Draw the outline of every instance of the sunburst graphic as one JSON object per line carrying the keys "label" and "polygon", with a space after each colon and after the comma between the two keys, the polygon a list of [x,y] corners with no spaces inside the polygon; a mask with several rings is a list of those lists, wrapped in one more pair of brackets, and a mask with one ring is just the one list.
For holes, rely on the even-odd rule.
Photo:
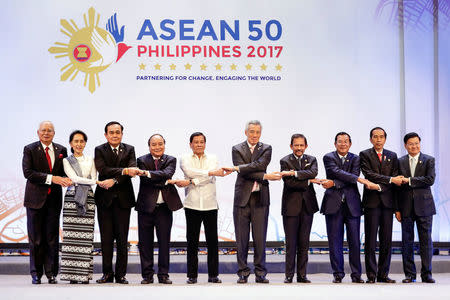
{"label": "sunburst graphic", "polygon": [[[118,56],[118,47],[114,36],[109,32],[99,27],[100,14],[96,13],[95,8],[89,8],[87,16],[83,14],[85,27],[80,29],[71,18],[70,22],[63,18],[60,23],[62,27],[61,32],[70,38],[68,43],[55,42],[55,46],[48,49],[49,53],[56,54],[55,58],[63,58],[68,57],[70,62],[61,68],[61,81],[65,81],[70,78],[70,82],[74,80],[80,71],[85,73],[84,82],[84,86],[88,85],[89,92],[93,93],[100,84],[99,73],[105,70],[113,63],[121,57],[122,53]],[[111,25],[114,20],[117,29],[116,14],[110,19]],[[123,38],[123,26],[122,28],[122,40]]]}

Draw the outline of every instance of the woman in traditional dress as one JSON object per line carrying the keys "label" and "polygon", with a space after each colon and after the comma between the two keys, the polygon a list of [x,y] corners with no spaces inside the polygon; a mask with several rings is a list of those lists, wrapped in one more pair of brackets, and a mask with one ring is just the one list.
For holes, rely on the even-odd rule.
{"label": "woman in traditional dress", "polygon": [[80,283],[88,284],[93,275],[93,247],[95,216],[95,204],[92,186],[96,184],[102,184],[97,179],[97,174],[93,158],[82,154],[87,142],[87,135],[79,129],[70,134],[69,141],[73,155],[68,157],[63,160],[64,170],[67,176],[72,180],[73,185],[67,188],[64,200],[63,213],[63,235],[61,269],[61,280],[69,280],[71,284]]}

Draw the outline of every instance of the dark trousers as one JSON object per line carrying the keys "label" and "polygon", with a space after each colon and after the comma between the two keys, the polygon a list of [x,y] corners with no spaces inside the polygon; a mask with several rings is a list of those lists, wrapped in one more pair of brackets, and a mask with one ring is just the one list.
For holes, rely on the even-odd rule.
{"label": "dark trousers", "polygon": [[247,205],[244,207],[235,206],[233,212],[235,232],[237,246],[238,276],[249,276],[250,272],[250,269],[247,265],[247,260],[249,247],[250,227],[251,226],[252,237],[254,246],[254,271],[256,276],[265,276],[267,272],[265,265],[266,256],[265,254],[269,207],[259,204],[260,192],[254,192],[251,195]]}
{"label": "dark trousers", "polygon": [[156,207],[152,213],[142,212],[138,212],[138,224],[139,246],[139,250],[141,265],[141,273],[143,278],[151,278],[154,274],[154,234],[155,228],[159,246],[158,257],[158,278],[168,278],[169,266],[170,258],[169,254],[170,246],[170,237],[173,219],[173,215],[172,213],[165,203],[156,206]]}
{"label": "dark trousers", "polygon": [[131,208],[121,208],[116,201],[113,200],[112,204],[108,207],[98,206],[98,219],[101,238],[102,260],[102,270],[103,274],[113,274],[113,255],[114,241],[116,241],[116,255],[115,276],[117,279],[126,275],[127,267],[128,251],[127,246],[129,226]]}
{"label": "dark trousers", "polygon": [[186,237],[188,246],[187,249],[187,276],[190,278],[198,278],[198,251],[200,231],[202,222],[203,222],[207,247],[207,253],[208,275],[210,277],[217,277],[219,272],[218,247],[217,218],[217,209],[205,211],[202,211],[185,208],[186,226]]}
{"label": "dark trousers", "polygon": [[325,216],[329,246],[329,250],[331,266],[333,271],[333,275],[343,278],[345,276],[344,269],[343,244],[344,234],[344,225],[346,226],[348,247],[349,247],[349,263],[351,270],[351,277],[357,277],[361,276],[360,242],[360,217],[353,217],[349,211],[346,202],[344,202],[337,213]]}
{"label": "dark trousers", "polygon": [[[391,262],[392,237],[393,215],[393,208],[387,208],[381,205],[380,207],[374,208],[365,208],[364,213],[365,243],[364,248],[366,273],[368,278],[376,278],[374,277],[382,278],[388,276]],[[377,267],[376,254],[376,249],[377,233],[379,238],[379,256],[378,265]]]}
{"label": "dark trousers", "polygon": [[416,223],[419,239],[420,254],[422,266],[421,269],[421,276],[424,277],[430,276],[432,272],[432,257],[433,253],[432,236],[432,222],[433,216],[420,217],[414,215],[409,217],[402,217],[401,228],[402,226],[402,249],[403,267],[405,275],[416,278],[416,268],[414,262],[414,251],[413,247],[414,239],[414,221]]}
{"label": "dark trousers", "polygon": [[297,277],[306,276],[306,271],[308,259],[309,241],[312,223],[313,221],[313,216],[306,213],[303,208],[299,216],[283,216],[283,222],[286,242],[285,273],[286,277],[291,277],[294,275],[296,258],[297,256]]}
{"label": "dark trousers", "polygon": [[49,196],[42,208],[38,209],[27,208],[27,226],[30,254],[30,274],[40,278],[45,273],[46,277],[57,276],[59,268],[59,223],[61,208],[59,202]]}

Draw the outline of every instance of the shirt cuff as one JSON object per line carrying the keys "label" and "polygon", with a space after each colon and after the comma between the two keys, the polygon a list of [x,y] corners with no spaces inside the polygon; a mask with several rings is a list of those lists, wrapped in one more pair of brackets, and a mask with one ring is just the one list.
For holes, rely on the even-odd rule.
{"label": "shirt cuff", "polygon": [[307,183],[309,187],[310,184],[310,180],[308,178],[308,182]]}
{"label": "shirt cuff", "polygon": [[409,186],[411,186],[411,177],[408,178],[409,182]]}
{"label": "shirt cuff", "polygon": [[198,178],[194,178],[193,180],[192,178],[192,182],[194,185],[198,185],[200,182],[200,180]]}
{"label": "shirt cuff", "polygon": [[380,185],[378,184],[377,183],[378,188],[378,192],[381,192],[382,190]]}
{"label": "shirt cuff", "polygon": [[121,174],[121,175],[125,175],[124,172],[126,168],[123,168]]}
{"label": "shirt cuff", "polygon": [[45,184],[50,185],[52,184],[52,179],[53,175],[49,174],[48,174],[46,178]]}
{"label": "shirt cuff", "polygon": [[[151,175],[149,171],[147,171],[148,173],[147,177],[150,178],[151,178]],[[166,183],[167,185],[167,180]]]}
{"label": "shirt cuff", "polygon": [[392,177],[390,177],[389,184],[393,183],[392,182]]}

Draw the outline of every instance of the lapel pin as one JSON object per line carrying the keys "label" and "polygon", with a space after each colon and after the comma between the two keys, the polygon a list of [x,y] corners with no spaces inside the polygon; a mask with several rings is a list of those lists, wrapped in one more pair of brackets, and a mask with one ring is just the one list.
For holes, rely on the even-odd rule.
{"label": "lapel pin", "polygon": [[348,158],[346,161],[347,162],[349,162]]}
{"label": "lapel pin", "polygon": [[423,161],[419,161],[420,165],[422,162]]}
{"label": "lapel pin", "polygon": [[390,159],[388,159],[388,162],[390,162]]}

